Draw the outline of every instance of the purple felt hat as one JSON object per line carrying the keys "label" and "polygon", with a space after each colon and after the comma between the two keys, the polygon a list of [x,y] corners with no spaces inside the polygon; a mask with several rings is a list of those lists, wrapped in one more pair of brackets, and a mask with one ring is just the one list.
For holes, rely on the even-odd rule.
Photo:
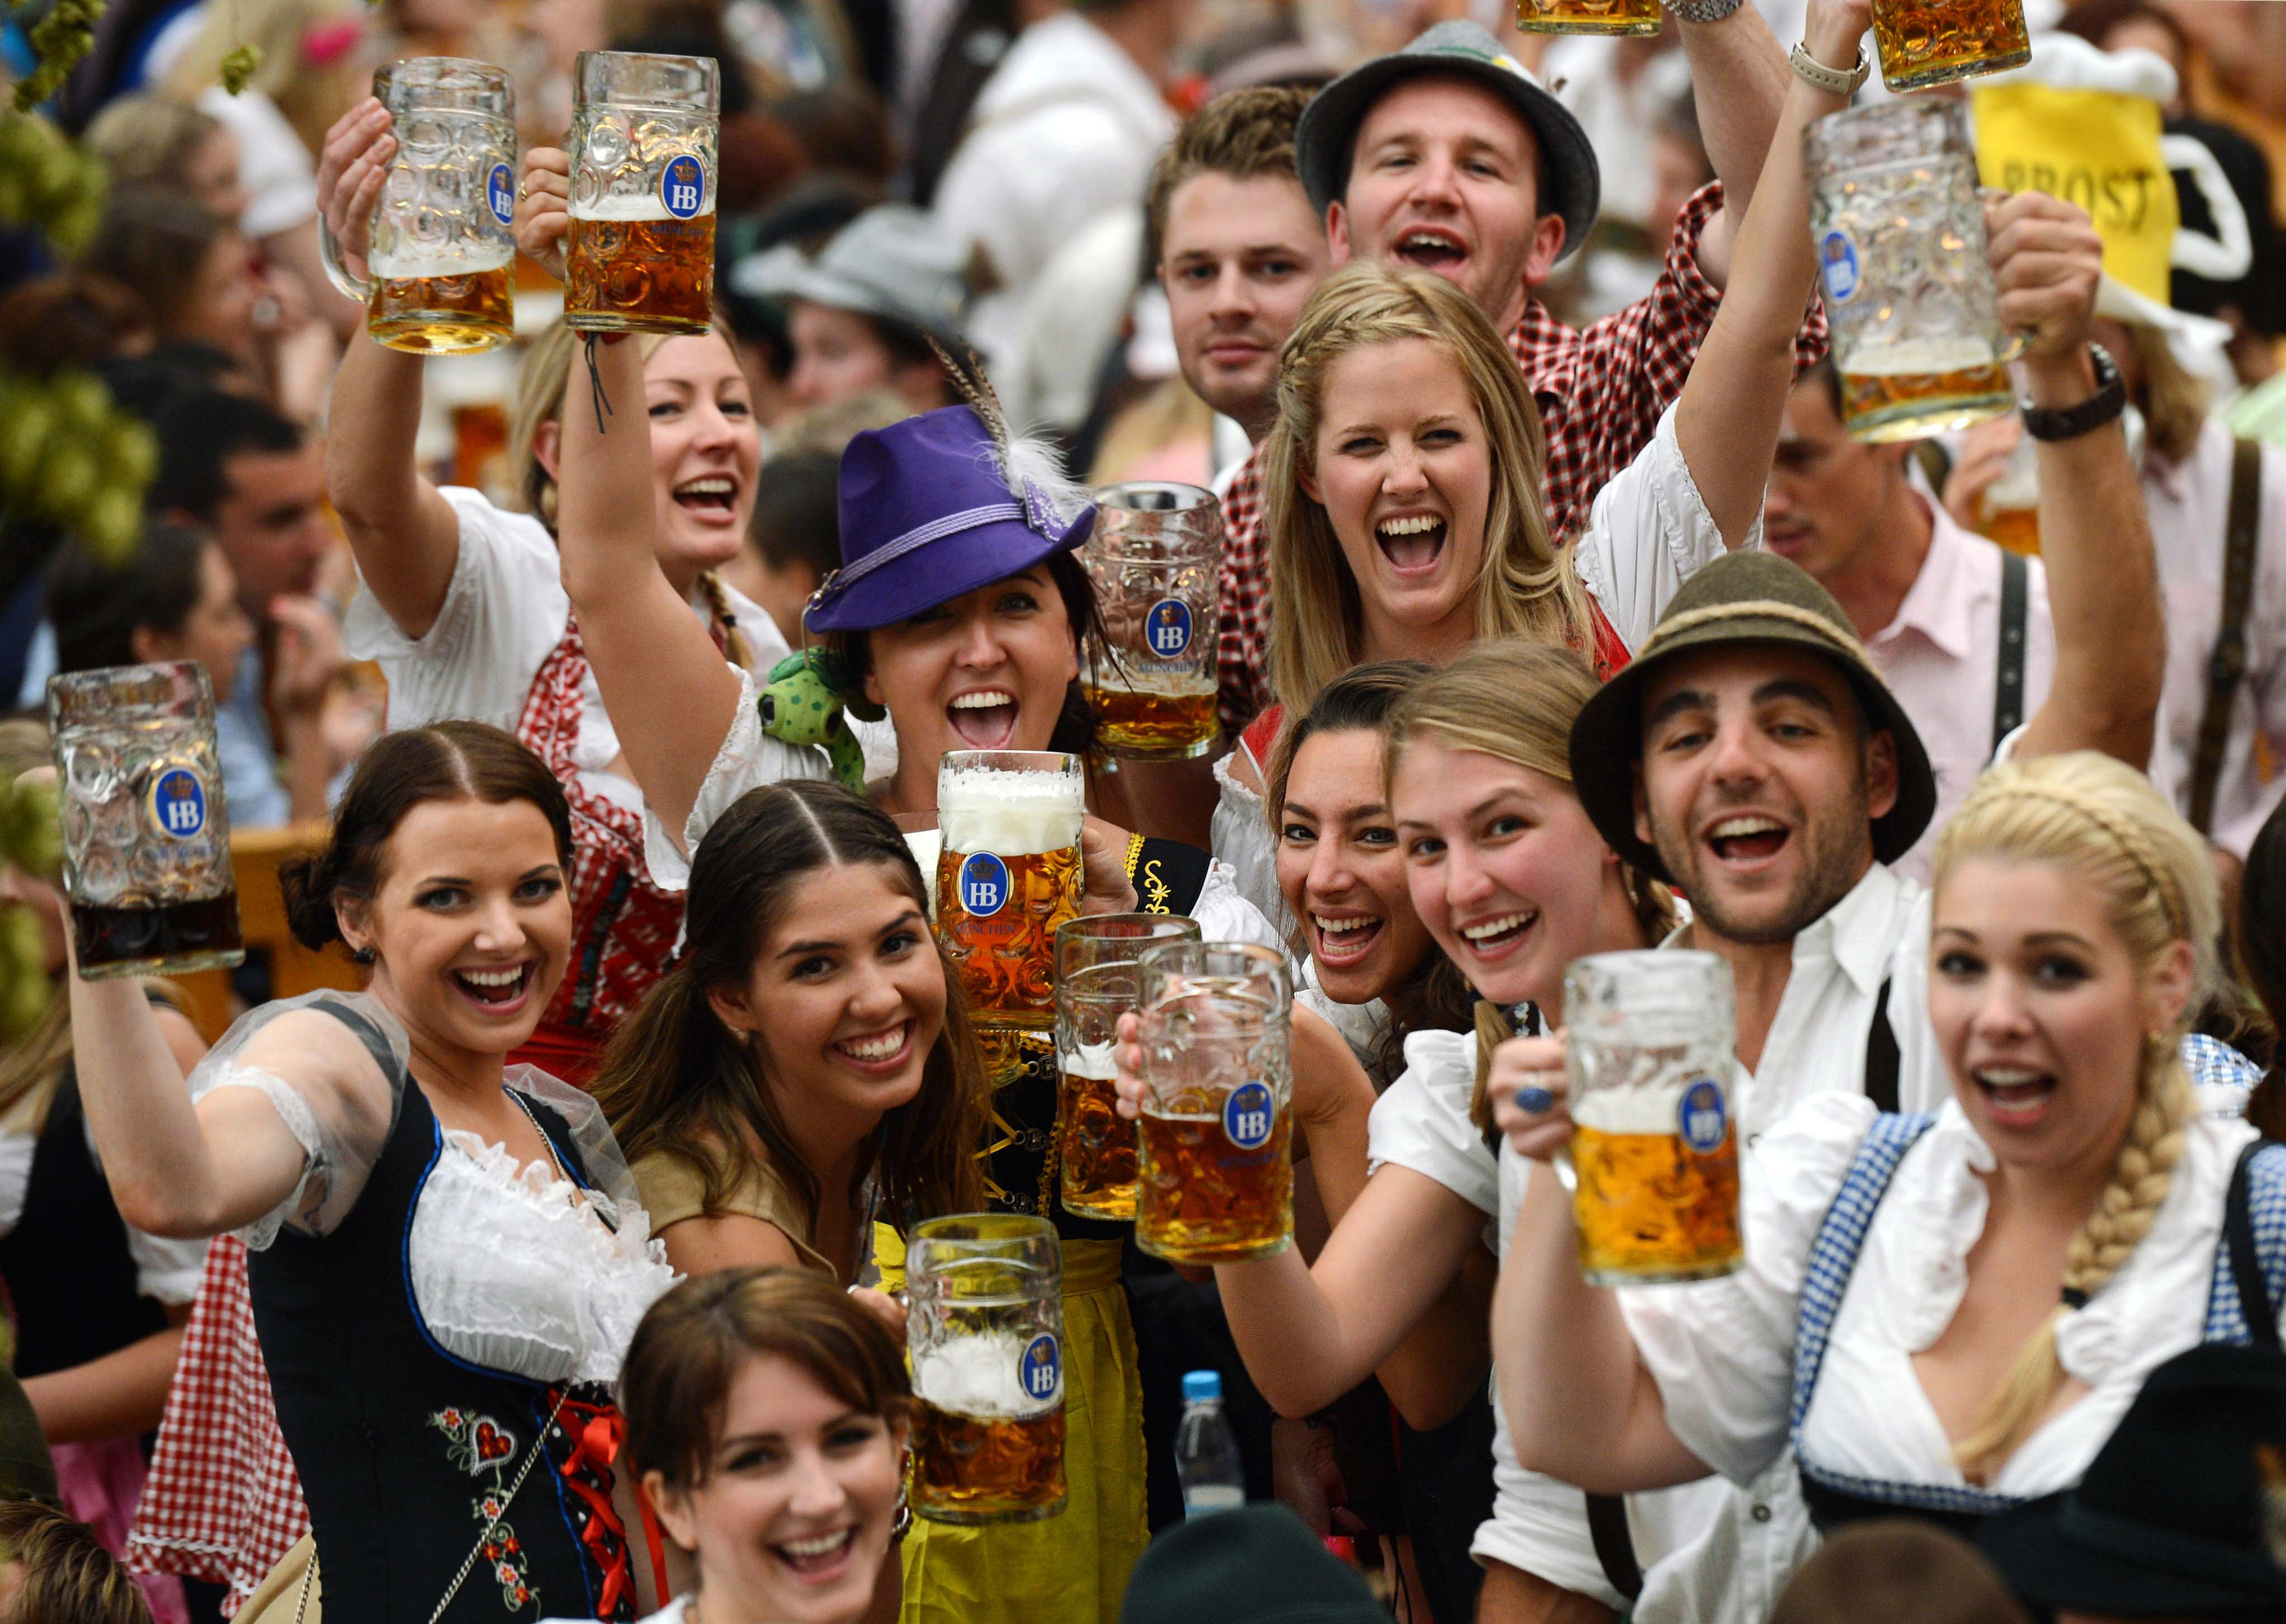
{"label": "purple felt hat", "polygon": [[843,564],[823,582],[805,609],[804,624],[812,632],[865,630],[887,626],[1030,567],[1056,551],[1070,549],[1086,539],[1096,508],[1061,503],[1042,485],[1021,477],[1013,491],[991,434],[972,407],[957,405],[855,436],[843,454],[839,475],[839,519]]}

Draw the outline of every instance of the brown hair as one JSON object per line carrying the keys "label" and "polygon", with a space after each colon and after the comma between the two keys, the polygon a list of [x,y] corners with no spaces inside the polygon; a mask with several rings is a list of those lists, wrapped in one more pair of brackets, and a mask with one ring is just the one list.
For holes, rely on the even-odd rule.
{"label": "brown hair", "polygon": [[153,1616],[143,1594],[126,1567],[99,1543],[90,1527],[60,1510],[31,1500],[0,1502],[0,1559],[20,1566],[21,1582],[12,1602],[0,1614],[0,1624],[152,1624]]}
{"label": "brown hair", "polygon": [[1267,86],[1237,91],[1215,99],[1186,120],[1155,162],[1147,190],[1147,255],[1154,266],[1162,259],[1168,210],[1174,190],[1202,173],[1217,173],[1239,181],[1269,175],[1297,179],[1294,135],[1299,117],[1315,92],[1294,87]]}
{"label": "brown hair", "polygon": [[338,907],[344,900],[369,901],[381,883],[382,850],[407,814],[421,804],[472,800],[495,805],[527,801],[545,815],[556,837],[558,860],[568,874],[572,865],[573,843],[568,804],[563,787],[540,758],[505,730],[477,721],[451,721],[385,734],[365,751],[335,811],[331,835],[321,851],[288,857],[279,871],[288,919],[296,939],[313,950],[341,937]]}
{"label": "brown hair", "polygon": [[118,188],[112,193],[103,222],[81,262],[83,268],[134,290],[150,309],[162,335],[177,333],[188,319],[202,269],[225,233],[235,234],[235,226],[220,221],[193,199],[167,185],[146,184]]}
{"label": "brown hair", "polygon": [[1424,340],[1449,355],[1462,372],[1487,438],[1492,477],[1482,556],[1474,589],[1475,634],[1480,640],[1523,635],[1542,643],[1585,649],[1592,634],[1589,610],[1567,549],[1556,548],[1547,529],[1541,494],[1544,446],[1538,415],[1512,354],[1476,303],[1441,275],[1355,260],[1333,274],[1312,294],[1283,350],[1278,384],[1279,417],[1265,445],[1265,531],[1271,560],[1270,651],[1273,690],[1281,704],[1301,706],[1362,653],[1362,603],[1325,508],[1302,492],[1298,476],[1313,460],[1327,382],[1335,364],[1357,350],[1407,340]]}
{"label": "brown hair", "polygon": [[913,1400],[902,1348],[873,1315],[815,1272],[788,1267],[747,1267],[685,1279],[654,1303],[636,1328],[622,1368],[619,1391],[628,1454],[637,1479],[655,1470],[674,1488],[689,1489],[706,1481],[730,1388],[748,1360],[774,1354],[800,1367],[849,1410],[897,1423],[908,1416]]}
{"label": "brown hair", "polygon": [[[654,1153],[680,1158],[702,1174],[704,1209],[713,1213],[759,1165],[767,1165],[803,1204],[814,1226],[822,1194],[816,1174],[800,1156],[773,1098],[766,1034],[744,1044],[715,1015],[706,994],[719,986],[744,985],[797,883],[826,866],[879,865],[926,920],[927,894],[910,849],[889,816],[852,791],[825,781],[795,780],[748,791],[711,827],[691,858],[684,954],[614,1034],[591,1089],[631,1163]],[[981,1200],[978,1160],[985,1122],[987,1086],[957,973],[945,963],[946,1016],[914,1100],[885,1114],[878,1139],[859,1156],[847,1195],[852,1200],[878,1164],[884,1195],[901,1228],[921,1218],[971,1210]]]}
{"label": "brown hair", "polygon": [[0,297],[0,356],[16,367],[43,377],[60,368],[136,354],[156,340],[152,311],[134,292],[106,276],[81,268],[23,281]]}
{"label": "brown hair", "polygon": [[2145,420],[2147,445],[2172,463],[2180,463],[2193,453],[2200,438],[2209,405],[2207,385],[2179,361],[2164,332],[2143,322],[2121,322],[2133,345],[2141,376],[2138,405]]}
{"label": "brown hair", "polygon": [[1777,1602],[1769,1624],[1859,1624],[1859,1620],[1880,1620],[1885,1624],[2031,1624],[2029,1616],[1992,1567],[1964,1539],[1917,1519],[1893,1518],[1858,1523],[1837,1532],[1794,1575]]}

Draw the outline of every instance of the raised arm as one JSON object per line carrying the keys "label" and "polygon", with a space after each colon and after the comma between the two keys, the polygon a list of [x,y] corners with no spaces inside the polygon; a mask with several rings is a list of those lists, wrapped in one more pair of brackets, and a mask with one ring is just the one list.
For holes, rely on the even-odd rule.
{"label": "raised arm", "polygon": [[[2016,749],[2020,756],[2093,747],[2142,770],[2148,764],[2165,656],[2165,631],[2145,501],[2117,418],[2069,439],[2037,441],[2039,530],[2055,643],[2055,672],[2047,699],[2030,720]],[[2101,272],[2101,242],[2083,209],[2040,193],[2021,193],[1991,208],[1987,217],[2003,326],[2028,335],[2021,366],[2032,406],[2069,410],[2098,392],[2087,335]]]}
{"label": "raised arm", "polygon": [[[414,447],[422,413],[423,359],[384,348],[359,333],[349,341],[334,379],[326,451],[326,489],[356,556],[363,582],[400,631],[415,639],[426,634],[442,608],[459,553],[459,523],[450,505],[417,469]],[[339,120],[327,134],[318,173],[320,209],[350,272],[367,275],[367,228],[396,146],[387,109],[371,98]]]}
{"label": "raised arm", "polygon": [[[1817,268],[1809,238],[1801,133],[1814,120],[1847,106],[1847,97],[1818,90],[1788,71],[1788,84],[1760,177],[1730,251],[1735,272],[1676,405],[1675,430],[1684,460],[1726,546],[1735,548],[1750,534],[1762,512],[1765,484],[1794,369],[1794,343]],[[1814,0],[1806,26],[1806,46],[1817,61],[1844,71],[1851,67],[1871,13],[1868,0]]]}
{"label": "raised arm", "polygon": [[[1776,40],[1756,4],[1746,3],[1718,21],[1679,24],[1706,151],[1723,189],[1723,207],[1701,234],[1697,258],[1700,270],[1718,289],[1727,286],[1732,264],[1732,240],[1756,191],[1792,75],[1786,67],[1785,45]],[[1655,232],[1666,230],[1672,222],[1652,222]]]}

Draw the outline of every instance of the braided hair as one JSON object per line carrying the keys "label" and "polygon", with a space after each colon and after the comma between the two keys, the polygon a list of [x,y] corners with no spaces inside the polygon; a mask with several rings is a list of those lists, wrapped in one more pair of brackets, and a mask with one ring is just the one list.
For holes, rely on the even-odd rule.
{"label": "braided hair", "polygon": [[2197,1106],[2179,1047],[2192,1016],[2220,981],[2219,889],[2204,842],[2138,771],[2094,752],[2077,752],[1996,766],[1986,772],[1938,840],[1935,882],[1939,890],[1959,863],[1977,858],[2050,862],[2065,866],[2102,898],[2109,919],[2142,972],[2180,942],[2192,949],[2195,982],[2183,1014],[2163,1031],[2148,1034],[2139,1065],[2136,1105],[2108,1182],[2068,1250],[2060,1305],[2027,1341],[1975,1424],[1956,1447],[1955,1458],[1973,1480],[1986,1481],[2038,1425],[2065,1375],[2056,1354],[2056,1329],[2061,1320],[2104,1288],[2148,1232],[2168,1192]]}

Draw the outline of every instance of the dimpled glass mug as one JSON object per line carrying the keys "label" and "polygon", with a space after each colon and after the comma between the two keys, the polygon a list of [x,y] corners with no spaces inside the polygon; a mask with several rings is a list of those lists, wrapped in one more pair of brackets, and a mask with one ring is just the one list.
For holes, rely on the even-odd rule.
{"label": "dimpled glass mug", "polygon": [[1090,650],[1083,685],[1100,720],[1100,738],[1115,755],[1133,760],[1186,759],[1208,753],[1218,739],[1218,567],[1224,536],[1219,501],[1205,488],[1164,482],[1138,482],[1105,486],[1094,493],[1099,513],[1081,558],[1095,587],[1108,647]]}
{"label": "dimpled glass mug", "polygon": [[1137,1128],[1116,1113],[1115,1046],[1117,1020],[1139,1008],[1141,994],[1140,958],[1152,948],[1172,940],[1199,941],[1199,926],[1183,916],[1137,912],[1085,917],[1067,921],[1056,932],[1056,990],[1059,1082],[1058,1139],[1060,1201],[1067,1212],[1123,1222],[1136,1216]]}
{"label": "dimpled glass mug", "polygon": [[586,51],[577,59],[575,109],[571,140],[572,181],[565,254],[565,320],[580,332],[706,333],[712,324],[720,94],[718,64],[711,58]]}

